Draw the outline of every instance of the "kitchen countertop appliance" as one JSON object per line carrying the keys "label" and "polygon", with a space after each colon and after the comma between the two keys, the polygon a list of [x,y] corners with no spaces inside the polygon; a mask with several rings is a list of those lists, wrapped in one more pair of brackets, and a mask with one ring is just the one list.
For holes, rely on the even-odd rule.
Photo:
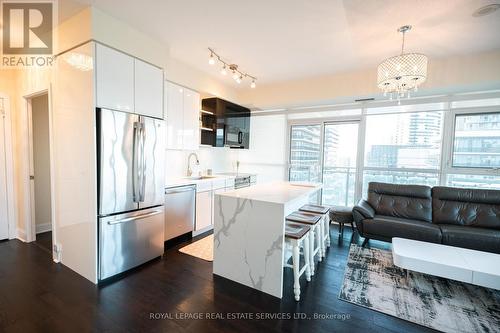
{"label": "kitchen countertop appliance", "polygon": [[105,109],[97,109],[98,212],[98,238],[99,280],[103,280],[137,266],[163,254],[164,248],[164,126],[163,120],[122,112]]}
{"label": "kitchen countertop appliance", "polygon": [[185,186],[178,186],[165,189],[165,241],[172,239],[179,236],[194,231],[195,213],[196,191],[196,185],[187,185]]}
{"label": "kitchen countertop appliance", "polygon": [[255,184],[257,175],[255,174],[241,173],[228,172],[224,173],[219,173],[217,174],[229,176],[235,176],[234,187],[236,189],[247,187],[248,187]]}

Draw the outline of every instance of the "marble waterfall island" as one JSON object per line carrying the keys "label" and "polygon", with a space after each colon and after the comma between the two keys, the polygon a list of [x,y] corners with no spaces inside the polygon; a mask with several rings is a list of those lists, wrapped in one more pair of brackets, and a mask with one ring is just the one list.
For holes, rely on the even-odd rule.
{"label": "marble waterfall island", "polygon": [[263,184],[217,194],[214,201],[214,254],[213,273],[236,282],[272,295],[281,298],[283,291],[283,270],[285,217],[305,204],[317,201],[317,195],[322,186],[316,183],[302,183],[277,182],[273,183]]}

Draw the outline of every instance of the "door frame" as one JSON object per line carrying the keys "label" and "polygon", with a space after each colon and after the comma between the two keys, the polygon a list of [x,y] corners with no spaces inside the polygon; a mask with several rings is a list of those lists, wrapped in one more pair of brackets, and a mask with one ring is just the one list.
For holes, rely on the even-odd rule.
{"label": "door frame", "polygon": [[6,173],[7,199],[7,208],[8,230],[9,240],[18,237],[17,226],[17,219],[15,207],[16,207],[16,199],[14,185],[14,167],[13,152],[12,129],[12,121],[11,114],[10,99],[8,95],[0,92],[0,97],[3,101],[4,121],[5,153]]}
{"label": "door frame", "polygon": [[[32,113],[32,99],[46,94],[48,98],[49,153],[49,161],[50,165],[49,169],[50,177],[51,199],[50,201],[51,217],[52,244],[56,244],[55,202],[55,183],[54,179],[55,175],[54,164],[54,151],[53,146],[54,142],[53,137],[53,114],[51,90],[50,87],[48,89],[44,89],[28,95],[23,96],[26,105],[27,137],[26,153],[29,161],[28,166],[24,168],[24,177],[28,180],[25,184],[25,191],[30,194],[25,197],[25,213],[28,217],[26,225],[26,242],[36,241],[35,205],[34,190],[34,182],[32,182],[30,178],[34,171],[33,140]],[[52,248],[52,253],[53,259],[56,259],[54,255],[54,251]]]}
{"label": "door frame", "polygon": [[364,146],[360,146],[360,140],[364,140],[364,133],[360,133],[362,122],[362,118],[351,118],[347,119],[338,119],[334,120],[324,121],[322,125],[322,136],[323,138],[322,143],[321,170],[321,179],[323,184],[325,155],[324,142],[324,138],[327,125],[348,124],[355,124],[359,127],[357,129],[356,156],[356,161],[354,179],[354,205],[359,200],[360,196],[360,188],[359,184],[363,185],[362,184],[362,180],[359,180],[360,169],[360,165],[359,161],[361,157],[361,163],[363,163],[362,158],[360,155],[364,156]]}

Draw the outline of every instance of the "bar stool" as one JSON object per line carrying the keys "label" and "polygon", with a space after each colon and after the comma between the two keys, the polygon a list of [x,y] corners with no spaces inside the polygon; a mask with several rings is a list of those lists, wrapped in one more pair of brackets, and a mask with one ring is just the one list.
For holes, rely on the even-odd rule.
{"label": "bar stool", "polygon": [[[296,223],[285,223],[285,244],[290,245],[292,249],[292,266],[284,262],[284,267],[289,267],[293,269],[294,281],[294,286],[293,284],[295,300],[300,301],[300,285],[299,280],[301,275],[305,273],[307,282],[311,280],[309,254],[309,247],[310,227],[308,226]],[[305,264],[301,269],[300,266],[300,246],[302,245],[304,252],[303,252]]]}
{"label": "bar stool", "polygon": [[317,215],[321,216],[322,223],[321,234],[321,257],[325,257],[326,253],[326,247],[330,247],[330,233],[329,226],[330,222],[329,217],[329,208],[324,206],[318,205],[308,204],[301,207],[299,211]]}
{"label": "bar stool", "polygon": [[[286,222],[299,223],[310,227],[309,248],[309,256],[310,272],[313,277],[315,269],[314,258],[317,253],[318,255],[318,260],[321,261],[321,222],[321,216],[297,211],[286,217]],[[316,247],[315,244],[315,238],[316,240]]]}

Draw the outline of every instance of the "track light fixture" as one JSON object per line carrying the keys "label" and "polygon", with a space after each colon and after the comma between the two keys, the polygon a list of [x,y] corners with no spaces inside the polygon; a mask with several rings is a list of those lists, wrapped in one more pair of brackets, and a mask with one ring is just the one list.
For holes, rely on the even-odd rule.
{"label": "track light fixture", "polygon": [[232,78],[238,83],[242,82],[244,78],[248,78],[252,80],[250,85],[251,89],[256,87],[256,82],[257,78],[245,72],[243,72],[238,69],[238,65],[234,64],[230,64],[222,59],[221,57],[210,48],[208,48],[210,55],[208,62],[211,66],[215,64],[216,60],[222,64],[222,67],[220,71],[221,75],[227,75],[227,68],[231,71]]}
{"label": "track light fixture", "polygon": [[208,62],[210,65],[214,65],[215,63],[214,55],[215,54],[211,53]]}

